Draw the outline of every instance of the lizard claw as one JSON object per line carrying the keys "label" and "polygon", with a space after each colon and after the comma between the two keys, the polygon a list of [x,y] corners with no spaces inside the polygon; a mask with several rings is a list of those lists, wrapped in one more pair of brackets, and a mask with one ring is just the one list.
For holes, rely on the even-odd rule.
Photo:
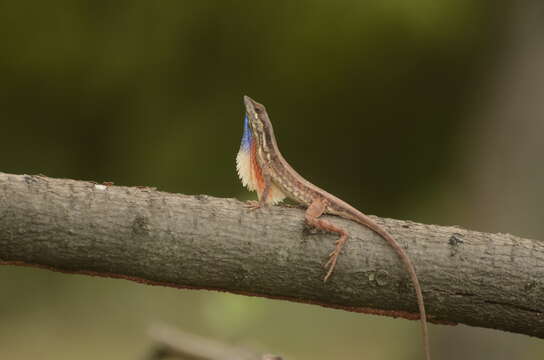
{"label": "lizard claw", "polygon": [[323,280],[325,283],[331,275],[335,267],[339,253],[340,253],[338,246],[334,251],[329,254],[329,259],[326,264],[325,262],[324,268],[328,270]]}
{"label": "lizard claw", "polygon": [[342,235],[335,243],[335,250],[333,251],[329,254],[329,259],[325,265],[323,266],[327,269],[328,269],[327,273],[322,281],[326,282],[331,275],[336,265],[338,257],[339,256],[344,244],[345,243],[347,239],[347,235]]}
{"label": "lizard claw", "polygon": [[243,205],[251,211],[258,209],[262,207],[262,205],[259,201],[249,200],[251,201],[248,201]]}
{"label": "lizard claw", "polygon": [[323,280],[325,283],[331,275],[335,267],[337,261],[338,253],[335,252],[331,253],[330,257],[326,264],[323,266],[326,268],[328,268],[327,274],[325,276]]}

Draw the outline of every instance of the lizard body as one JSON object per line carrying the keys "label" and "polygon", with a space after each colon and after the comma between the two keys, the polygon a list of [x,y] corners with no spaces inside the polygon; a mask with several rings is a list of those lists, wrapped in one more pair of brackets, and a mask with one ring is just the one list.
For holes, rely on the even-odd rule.
{"label": "lizard body", "polygon": [[324,281],[330,277],[335,267],[339,255],[348,237],[347,232],[326,220],[318,218],[323,214],[333,214],[359,223],[373,231],[385,239],[401,259],[410,277],[415,289],[420,314],[425,355],[426,359],[430,360],[430,353],[428,339],[427,320],[421,287],[414,267],[410,259],[403,249],[389,233],[370,218],[347,203],[306,180],[293,169],[283,157],[278,147],[270,120],[264,106],[245,96],[244,100],[246,112],[242,142],[237,158],[237,169],[242,182],[249,190],[258,192],[259,203],[251,203],[250,208],[257,208],[267,204],[274,204],[287,197],[307,207],[305,218],[308,224],[317,228],[339,234],[335,248],[324,267],[328,268]]}

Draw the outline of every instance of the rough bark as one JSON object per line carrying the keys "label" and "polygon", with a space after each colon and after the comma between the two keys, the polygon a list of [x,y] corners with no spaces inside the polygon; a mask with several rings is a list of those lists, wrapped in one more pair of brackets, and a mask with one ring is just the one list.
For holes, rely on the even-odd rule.
{"label": "rough bark", "polygon": [[[302,209],[279,206],[250,211],[238,200],[164,193],[148,188],[111,186],[82,181],[0,173],[0,264],[37,266],[59,271],[124,278],[145,283],[186,288],[207,289],[311,303],[354,311],[412,318],[418,318],[414,291],[396,255],[380,237],[356,223],[335,217],[329,219],[346,229],[351,235],[332,277],[323,284],[324,264],[336,238],[334,234],[316,232],[305,228]],[[452,227],[419,224],[414,222],[374,218],[395,236],[413,260],[419,275],[431,322],[458,323],[505,330],[544,338],[544,245],[541,241],[524,239],[507,234],[489,234]]]}

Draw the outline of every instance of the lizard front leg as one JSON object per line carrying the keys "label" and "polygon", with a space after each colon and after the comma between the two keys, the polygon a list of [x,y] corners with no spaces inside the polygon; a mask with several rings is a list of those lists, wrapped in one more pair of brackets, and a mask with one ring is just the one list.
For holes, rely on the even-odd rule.
{"label": "lizard front leg", "polygon": [[272,181],[269,172],[269,163],[266,163],[262,168],[261,172],[263,181],[262,189],[257,189],[259,200],[257,201],[247,201],[246,205],[250,210],[254,210],[262,207],[266,204],[270,191],[272,185]]}
{"label": "lizard front leg", "polygon": [[334,251],[329,254],[329,259],[323,267],[328,268],[327,273],[324,278],[325,283],[331,275],[336,265],[338,257],[342,249],[348,238],[348,235],[346,231],[334,225],[328,221],[319,218],[324,212],[326,208],[326,200],[319,198],[314,199],[307,209],[305,215],[306,222],[310,225],[316,228],[339,234],[340,236],[335,243],[336,246]]}

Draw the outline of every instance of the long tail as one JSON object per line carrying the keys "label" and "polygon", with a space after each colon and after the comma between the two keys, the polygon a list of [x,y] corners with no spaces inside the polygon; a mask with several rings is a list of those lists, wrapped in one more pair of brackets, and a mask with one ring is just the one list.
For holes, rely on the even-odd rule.
{"label": "long tail", "polygon": [[354,218],[354,220],[365,226],[384,238],[395,251],[401,259],[405,267],[409,274],[415,290],[420,314],[421,326],[425,356],[425,360],[431,360],[430,352],[430,348],[428,334],[427,319],[424,301],[420,284],[413,264],[409,257],[404,250],[392,236],[370,218],[362,213],[358,212]]}

